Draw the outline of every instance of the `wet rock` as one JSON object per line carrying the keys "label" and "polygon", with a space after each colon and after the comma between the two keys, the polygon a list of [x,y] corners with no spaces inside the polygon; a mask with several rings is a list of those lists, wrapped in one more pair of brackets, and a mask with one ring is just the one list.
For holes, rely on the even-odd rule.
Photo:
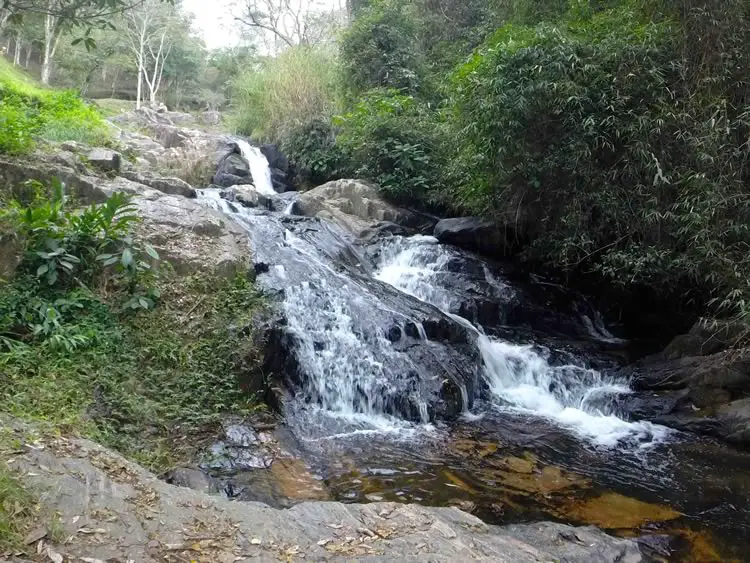
{"label": "wet rock", "polygon": [[88,153],[87,159],[95,168],[107,172],[119,172],[121,165],[121,155],[114,151],[101,148],[97,148]]}
{"label": "wet rock", "polygon": [[416,234],[416,230],[387,221],[383,221],[366,228],[359,233],[358,244],[370,245],[385,239],[396,236],[410,236]]}
{"label": "wet rock", "polygon": [[258,444],[260,439],[253,429],[241,424],[232,424],[225,427],[225,434],[228,442],[234,446],[247,447]]}
{"label": "wet rock", "polygon": [[188,488],[208,494],[217,493],[220,489],[219,485],[212,479],[203,472],[198,469],[188,468],[175,468],[166,474],[165,478],[166,482],[175,486]]}
{"label": "wet rock", "polygon": [[433,235],[442,243],[447,244],[497,257],[506,256],[512,253],[514,247],[510,240],[506,231],[492,222],[475,217],[444,219],[439,221],[435,227]]}
{"label": "wet rock", "polygon": [[415,227],[421,224],[422,218],[407,210],[396,207],[384,200],[375,186],[360,180],[338,180],[323,185],[301,194],[294,205],[295,212],[302,215],[321,218],[333,222],[348,232],[358,235],[375,224],[385,221],[407,227]]}
{"label": "wet rock", "polygon": [[260,207],[270,209],[274,208],[273,200],[267,196],[256,191],[252,185],[244,186],[233,186],[221,191],[221,197],[229,201],[237,202],[246,207],[253,208]]}
{"label": "wet rock", "polygon": [[213,184],[222,187],[228,188],[234,186],[252,184],[252,179],[248,162],[239,154],[239,149],[234,144],[232,151],[223,156],[220,160],[217,167],[216,173],[213,179]]}
{"label": "wet rock", "polygon": [[743,445],[750,445],[750,398],[745,398],[723,405],[717,409],[716,418],[721,426],[721,431],[722,435],[728,442]]}

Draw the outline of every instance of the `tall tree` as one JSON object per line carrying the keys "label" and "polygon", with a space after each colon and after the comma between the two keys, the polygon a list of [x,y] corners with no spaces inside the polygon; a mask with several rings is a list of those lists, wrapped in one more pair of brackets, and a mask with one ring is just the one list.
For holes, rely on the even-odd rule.
{"label": "tall tree", "polygon": [[161,86],[165,63],[169,56],[173,45],[173,38],[171,32],[177,15],[174,6],[165,4],[157,0],[146,0],[136,7],[128,11],[126,15],[127,25],[125,31],[129,39],[131,51],[135,59],[138,70],[136,104],[139,109],[144,99],[144,83],[148,90],[148,99],[152,104],[156,103],[157,95]]}

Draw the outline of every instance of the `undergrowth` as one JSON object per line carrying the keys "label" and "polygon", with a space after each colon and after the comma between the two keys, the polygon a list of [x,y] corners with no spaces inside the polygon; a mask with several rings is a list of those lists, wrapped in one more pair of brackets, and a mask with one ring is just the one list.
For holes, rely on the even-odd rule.
{"label": "undergrowth", "polygon": [[133,221],[126,199],[120,198],[76,212],[67,212],[58,197],[44,201],[32,197],[31,203],[13,202],[0,219],[0,231],[22,237],[23,258],[13,279],[0,285],[0,401],[4,412],[24,420],[43,422],[55,429],[87,436],[157,471],[163,471],[187,457],[200,445],[200,437],[226,413],[243,414],[257,407],[254,398],[243,391],[238,375],[258,369],[252,320],[262,307],[262,300],[247,276],[221,280],[208,273],[177,279],[160,268],[146,267],[159,259],[154,251],[133,241],[130,231]]}
{"label": "undergrowth", "polygon": [[30,523],[35,518],[34,510],[35,502],[33,497],[21,484],[17,478],[7,467],[4,462],[0,462],[0,554],[16,551],[22,549],[24,536]]}

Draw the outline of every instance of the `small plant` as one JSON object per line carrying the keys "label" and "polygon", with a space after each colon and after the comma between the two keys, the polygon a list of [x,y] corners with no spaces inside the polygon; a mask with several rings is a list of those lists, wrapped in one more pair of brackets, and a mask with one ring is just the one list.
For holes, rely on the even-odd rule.
{"label": "small plant", "polygon": [[6,341],[4,348],[10,348],[8,340],[43,340],[48,346],[70,351],[88,343],[92,337],[76,323],[77,314],[92,307],[91,293],[81,289],[103,284],[113,286],[123,295],[123,307],[128,310],[153,308],[160,297],[155,285],[159,255],[150,245],[138,243],[132,236],[131,231],[138,218],[134,208],[127,195],[115,194],[104,203],[92,205],[82,210],[67,209],[64,185],[57,183],[53,184],[50,195],[45,199],[45,187],[37,183],[29,183],[22,190],[21,199],[12,200],[0,214],[0,224],[4,236],[16,236],[22,245],[23,255],[14,292],[6,292],[0,304],[0,332]]}

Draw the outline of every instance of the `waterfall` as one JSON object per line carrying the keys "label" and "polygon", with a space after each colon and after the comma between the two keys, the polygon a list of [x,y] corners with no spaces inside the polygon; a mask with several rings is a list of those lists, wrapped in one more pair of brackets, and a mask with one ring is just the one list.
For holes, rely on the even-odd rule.
{"label": "waterfall", "polygon": [[[475,327],[480,334],[477,344],[484,365],[483,376],[497,407],[542,416],[570,429],[602,446],[615,446],[623,440],[658,442],[669,432],[666,428],[646,422],[629,422],[619,417],[613,401],[618,395],[631,392],[627,382],[578,365],[550,365],[543,347],[514,344],[486,336],[480,327]],[[418,236],[409,238],[394,238],[381,253],[381,262],[375,277],[411,295],[436,306],[449,314],[455,314],[457,305],[455,291],[441,283],[445,276],[454,274],[446,269],[452,258],[451,249],[440,245],[431,237]],[[508,298],[512,297],[512,290],[497,279],[487,279],[488,283],[494,286]]]}
{"label": "waterfall", "polygon": [[273,187],[271,172],[268,161],[259,148],[251,145],[246,141],[239,138],[233,139],[237,144],[241,152],[242,157],[248,162],[256,191],[265,195],[274,195],[277,193]]}

